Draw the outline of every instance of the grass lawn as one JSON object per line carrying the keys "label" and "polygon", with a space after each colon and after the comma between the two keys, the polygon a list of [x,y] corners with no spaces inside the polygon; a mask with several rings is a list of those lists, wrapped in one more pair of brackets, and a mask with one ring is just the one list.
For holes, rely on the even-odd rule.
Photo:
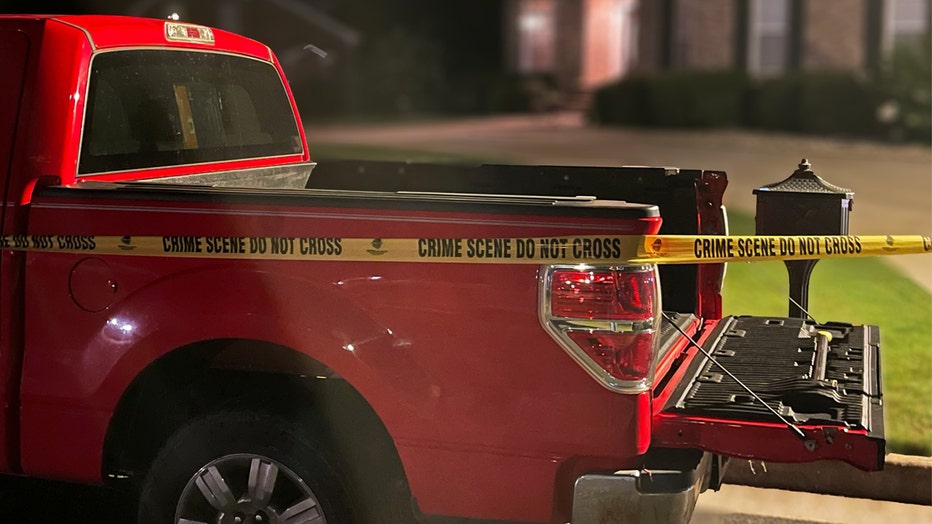
{"label": "grass lawn", "polygon": [[[899,273],[879,258],[821,260],[812,272],[809,311],[819,321],[835,320],[880,326],[887,448],[891,452],[932,456],[932,295]],[[788,286],[785,266],[780,262],[730,263],[727,273],[723,298],[726,314],[786,315]],[[458,162],[476,164],[482,161],[469,157],[446,154],[392,149],[382,147],[315,143],[312,149],[312,157],[323,161],[336,158],[422,162]],[[728,213],[732,234],[754,234],[753,217],[732,211]]]}

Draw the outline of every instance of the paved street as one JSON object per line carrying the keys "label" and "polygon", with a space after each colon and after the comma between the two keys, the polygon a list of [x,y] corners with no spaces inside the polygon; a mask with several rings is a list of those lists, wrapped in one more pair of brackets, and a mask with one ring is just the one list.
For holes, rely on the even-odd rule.
{"label": "paved street", "polygon": [[[543,164],[602,165],[648,165],[723,170],[730,176],[725,204],[731,208],[754,214],[755,201],[751,191],[757,187],[784,179],[792,173],[801,158],[809,158],[814,171],[828,181],[856,191],[849,230],[854,234],[929,234],[932,230],[932,151],[924,145],[892,145],[809,137],[729,131],[682,131],[605,128],[586,126],[579,114],[563,113],[546,115],[489,117],[449,121],[367,126],[315,126],[313,122],[305,122],[313,155],[315,142],[341,144],[367,144],[394,147],[414,151],[444,152],[503,161]],[[888,258],[889,262],[926,288],[932,290],[932,257],[915,255]]]}
{"label": "paved street", "polygon": [[[932,507],[818,495],[727,485],[719,492],[706,492],[701,496],[691,524],[822,524],[826,523],[869,524],[896,522],[903,524],[932,523]],[[0,476],[0,505],[3,509],[3,521],[18,524],[47,524],[92,522],[102,524],[129,524],[132,520],[132,503],[127,497],[115,492],[94,488],[63,483]]]}

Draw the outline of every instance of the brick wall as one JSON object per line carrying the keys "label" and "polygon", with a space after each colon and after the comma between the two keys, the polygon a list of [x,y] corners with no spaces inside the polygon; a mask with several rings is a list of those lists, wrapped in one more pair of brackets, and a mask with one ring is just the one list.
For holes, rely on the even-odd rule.
{"label": "brick wall", "polygon": [[663,25],[662,0],[642,0],[638,7],[638,43],[637,58],[635,68],[635,73],[655,73],[661,71],[663,42],[662,25]]}
{"label": "brick wall", "polygon": [[555,74],[558,85],[561,89],[573,91],[578,88],[581,77],[583,56],[583,42],[582,37],[584,30],[584,3],[578,0],[566,1],[558,1],[556,13],[557,26],[556,31],[556,69]]}
{"label": "brick wall", "polygon": [[672,57],[674,67],[680,69],[724,69],[733,67],[735,60],[734,48],[736,40],[735,32],[736,28],[735,0],[680,0],[675,3],[673,23],[673,40]]}
{"label": "brick wall", "polygon": [[840,69],[855,70],[860,68],[865,64],[866,20],[866,6],[864,0],[808,0],[803,3],[803,28],[801,58],[801,67],[806,70],[827,69]]}
{"label": "brick wall", "polygon": [[[670,68],[675,69],[718,69],[734,67],[742,53],[735,48],[738,38],[740,12],[738,0],[641,0],[639,11],[639,55],[637,71],[647,73],[659,72],[664,69],[664,38],[669,37],[670,55]],[[859,70],[867,63],[867,0],[802,0],[797,4],[801,10],[799,17],[801,24],[799,66],[806,70]],[[665,5],[672,5],[672,35],[663,35]]]}

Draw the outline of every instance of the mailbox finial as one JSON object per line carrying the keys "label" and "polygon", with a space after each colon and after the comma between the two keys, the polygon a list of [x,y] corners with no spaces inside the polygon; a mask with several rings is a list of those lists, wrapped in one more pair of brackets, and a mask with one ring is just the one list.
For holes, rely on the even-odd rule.
{"label": "mailbox finial", "polygon": [[805,158],[803,158],[798,165],[799,171],[807,171],[811,170],[811,163]]}

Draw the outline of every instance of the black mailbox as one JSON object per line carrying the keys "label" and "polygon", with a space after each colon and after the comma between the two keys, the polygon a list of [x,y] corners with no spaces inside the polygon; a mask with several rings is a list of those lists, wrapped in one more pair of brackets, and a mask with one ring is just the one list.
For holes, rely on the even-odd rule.
{"label": "black mailbox", "polygon": [[[761,235],[847,235],[854,193],[850,190],[831,184],[815,174],[807,160],[803,159],[794,173],[783,181],[764,186],[753,191],[757,197],[756,216],[756,234]],[[789,295],[789,316],[803,318],[807,317],[809,277],[817,260],[785,261],[789,275],[790,284]]]}

